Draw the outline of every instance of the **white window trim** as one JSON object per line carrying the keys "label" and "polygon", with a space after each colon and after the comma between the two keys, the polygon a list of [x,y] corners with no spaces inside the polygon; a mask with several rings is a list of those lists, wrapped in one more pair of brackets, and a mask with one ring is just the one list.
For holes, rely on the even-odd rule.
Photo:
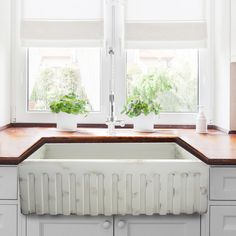
{"label": "white window trim", "polygon": [[[12,122],[23,123],[55,123],[56,119],[55,114],[48,112],[27,112],[27,69],[26,50],[20,46],[20,40],[19,36],[20,26],[20,1],[12,0],[12,61]],[[212,82],[211,67],[212,55],[211,50],[200,50],[200,55],[199,76],[200,80],[199,89],[199,104],[205,106],[205,112],[211,124],[213,119],[212,98]],[[105,47],[103,47],[101,54],[102,58],[101,73],[101,112],[92,112],[86,117],[81,119],[78,115],[78,123],[100,123],[104,124],[109,114],[109,77],[110,73],[109,66],[109,59],[107,55]],[[125,50],[122,48],[123,44],[118,38],[117,43],[119,43],[118,47],[120,47],[120,55],[119,60],[116,61],[115,82],[115,96],[116,114],[119,119],[123,119],[127,125],[133,123],[132,119],[120,114],[121,111],[126,99],[126,80],[125,76],[126,68],[126,55]],[[180,125],[191,124],[195,124],[196,120],[196,113],[162,113],[157,118],[155,123],[160,124],[175,124]],[[112,17],[109,13],[106,17]],[[116,33],[121,33],[121,30]],[[118,25],[117,29],[120,29]]]}
{"label": "white window trim", "polygon": [[[212,106],[211,99],[212,95],[211,86],[211,80],[209,80],[209,67],[210,69],[209,60],[209,56],[207,50],[199,50],[199,92],[198,97],[199,97],[198,101],[200,105],[204,106],[204,111],[209,120],[209,123],[212,123]],[[155,122],[156,124],[177,125],[191,125],[196,123],[196,119],[197,113],[188,113],[182,112],[180,113],[176,112],[170,113],[162,113],[156,117]],[[127,89],[126,84],[126,80],[125,76],[121,76],[118,72],[116,78],[120,78],[119,79],[116,84],[117,86],[118,95],[116,99],[116,107],[119,115],[122,110],[124,104],[126,100]],[[123,119],[127,124],[133,123],[132,119],[124,115],[120,115],[119,118]],[[123,61],[119,62],[121,63],[120,68],[125,68],[126,62],[126,58],[123,58]]]}
{"label": "white window trim", "polygon": [[[209,32],[208,39],[208,49],[199,49],[199,95],[198,93],[199,98],[198,101],[200,105],[204,106],[204,111],[208,119],[208,123],[211,124],[213,123],[213,91],[212,89],[213,85],[211,72],[212,70],[212,54],[211,50],[212,45],[211,40],[211,35]],[[127,124],[132,124],[133,120],[124,115],[120,115],[123,108],[123,104],[125,104],[127,91],[126,76],[126,51],[121,52],[120,60],[118,61],[116,66],[117,68],[115,76],[116,80],[115,82],[116,90],[116,95],[115,102],[116,106],[117,114],[119,114],[119,118],[123,119]],[[155,120],[155,124],[178,125],[191,125],[196,123],[196,119],[197,113],[161,113]],[[123,44],[118,41],[116,46],[121,50]],[[210,9],[211,9],[208,5],[207,9],[209,9],[208,18],[209,16],[208,22],[210,22],[210,18],[211,14]],[[125,23],[120,20],[119,23],[122,24],[115,27],[118,29]],[[122,33],[122,31],[117,30],[116,34]],[[210,0],[206,4],[211,4]],[[208,32],[212,29],[208,26],[209,27]],[[119,36],[122,38],[122,35]]]}
{"label": "white window trim", "polygon": [[[55,123],[56,119],[56,115],[50,112],[27,111],[27,94],[28,96],[27,85],[28,81],[27,76],[27,49],[21,48],[19,55],[19,60],[22,63],[18,65],[20,66],[16,66],[16,71],[19,71],[18,78],[15,82],[16,89],[15,94],[16,94],[15,107],[15,113],[16,117],[15,120],[16,122],[43,123]],[[101,77],[100,96],[100,111],[96,112],[91,112],[85,117],[78,116],[78,123],[104,123],[104,117],[106,117],[108,113],[108,87],[106,81],[107,76],[104,76],[104,66],[105,68],[104,62],[105,60],[101,58],[102,63],[101,64],[101,72],[100,79]],[[101,52],[101,57],[103,57],[104,52]]]}
{"label": "white window trim", "polygon": [[[27,49],[21,47],[20,34],[20,23],[21,15],[20,1],[13,0],[12,9],[12,46],[13,44],[12,53],[12,106],[11,119],[13,123],[17,122],[18,123],[56,123],[56,115],[50,112],[35,112],[27,111],[27,85],[28,81],[27,74]],[[100,111],[96,112],[91,112],[85,117],[80,117],[78,114],[78,123],[105,123],[106,118],[108,114],[109,105],[108,94],[108,73],[109,63],[106,57],[104,47],[101,50],[101,65],[100,76],[101,80],[100,89]]]}

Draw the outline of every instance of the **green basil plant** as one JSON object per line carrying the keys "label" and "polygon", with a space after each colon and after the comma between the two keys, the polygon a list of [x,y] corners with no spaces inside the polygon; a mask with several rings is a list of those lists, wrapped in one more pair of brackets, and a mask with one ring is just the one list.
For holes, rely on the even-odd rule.
{"label": "green basil plant", "polygon": [[78,115],[78,114],[85,115],[89,112],[88,107],[88,101],[84,99],[80,99],[76,94],[72,93],[66,95],[64,95],[59,98],[60,99],[55,100],[50,103],[50,110],[54,113],[65,112],[63,113]]}

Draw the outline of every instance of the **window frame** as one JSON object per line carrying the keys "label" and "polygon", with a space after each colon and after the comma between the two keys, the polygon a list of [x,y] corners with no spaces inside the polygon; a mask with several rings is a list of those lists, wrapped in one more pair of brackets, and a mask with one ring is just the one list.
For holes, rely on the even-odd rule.
{"label": "window frame", "polygon": [[[21,12],[21,8],[20,1],[13,0],[12,9],[12,64],[12,92],[11,97],[12,101],[11,114],[11,121],[14,123],[55,123],[56,119],[56,115],[50,112],[38,111],[28,111],[27,103],[28,85],[27,52],[27,48],[21,47],[20,32]],[[109,73],[108,68],[109,63],[106,56],[104,47],[101,48],[100,83],[100,112],[90,112],[87,116],[81,118],[78,114],[78,123],[104,123],[104,118],[108,117],[109,105],[109,99],[108,78]]]}
{"label": "window frame", "polygon": [[[47,110],[29,110],[29,106],[30,98],[29,100],[30,95],[29,91],[30,77],[29,67],[30,57],[30,48],[28,48],[26,49],[26,53],[27,61],[26,66],[27,74],[26,72],[27,80],[26,84],[27,86],[27,105],[27,112],[31,113],[32,112],[47,113],[51,111]],[[99,74],[100,88],[100,92],[99,90],[100,95],[99,99],[100,103],[100,107],[99,110],[91,111],[91,113],[96,113],[94,114],[101,113],[102,101],[101,102],[102,97],[101,90],[102,80],[101,82],[102,74],[101,70],[102,66],[102,50],[99,48],[98,48],[100,56]],[[76,49],[78,49],[77,47]]]}
{"label": "window frame", "polygon": [[[200,65],[200,51],[199,49],[195,49],[197,52],[197,62],[198,66],[197,71],[197,77],[196,81],[197,85],[197,104],[195,105],[199,106],[200,102],[199,103],[200,99],[199,93],[200,93],[199,89],[200,83],[200,75],[199,71]],[[196,114],[197,110],[193,112],[181,111],[166,111],[161,113],[166,114],[179,114],[184,113],[182,114],[188,113],[192,113]],[[161,49],[156,49],[156,47],[154,50],[163,50]],[[153,49],[146,49],[148,50],[152,50]],[[165,50],[170,50],[168,49],[162,49]],[[125,76],[127,77],[127,72]]]}
{"label": "window frame", "polygon": [[[55,114],[48,112],[37,112],[27,111],[27,57],[26,59],[27,49],[21,47],[20,42],[20,1],[13,0],[12,15],[12,95],[11,119],[13,123],[55,123],[56,119]],[[206,115],[209,119],[210,123],[212,123],[213,117],[212,87],[213,87],[211,71],[212,65],[212,53],[210,49],[199,49],[199,104],[204,105]],[[110,73],[109,64],[109,57],[107,56],[106,41],[106,37],[103,48],[101,48],[101,83],[100,90],[101,112],[90,112],[87,117],[80,119],[78,116],[78,123],[97,123],[104,124],[109,114],[109,77]],[[115,93],[116,116],[120,119],[124,120],[126,124],[132,124],[133,120],[124,115],[120,114],[123,108],[126,98],[126,53],[125,49],[121,47],[122,43],[119,44],[121,55],[116,62],[115,79],[114,83],[116,88]],[[162,113],[155,120],[155,124],[178,125],[191,125],[196,123],[196,113]],[[109,21],[110,13],[105,16]],[[117,36],[119,39],[120,35]]]}
{"label": "window frame", "polygon": [[[209,123],[212,123],[212,118],[213,114],[212,107],[212,99],[211,101],[212,93],[212,83],[209,77],[210,70],[209,59],[209,53],[207,49],[199,49],[199,54],[198,85],[198,105],[204,106],[204,110],[206,115],[209,119]],[[155,124],[170,125],[192,125],[196,123],[196,117],[197,113],[191,112],[172,112],[164,113],[166,112],[161,113],[155,120]],[[126,80],[126,74],[122,78],[119,82],[119,89],[120,93],[117,97],[118,102],[116,101],[118,112],[122,111],[122,107],[126,100],[126,93],[127,89]],[[120,115],[119,118],[123,119],[127,124],[133,123],[132,119],[124,115]],[[125,57],[123,60],[126,61]],[[125,74],[126,72],[126,67],[125,69]]]}
{"label": "window frame", "polygon": [[[18,122],[42,123],[55,123],[55,114],[48,111],[28,111],[27,102],[28,104],[28,71],[27,49],[22,47],[21,52],[21,59],[22,65],[17,70],[21,71],[20,76],[21,78],[15,81],[16,89],[15,111],[16,118],[15,116],[15,121]],[[78,114],[78,123],[103,123],[105,117],[108,113],[108,93],[107,78],[104,74],[104,64],[102,59],[103,57],[102,49],[101,49],[100,86],[100,111],[94,111],[90,112],[87,116],[82,118]]]}

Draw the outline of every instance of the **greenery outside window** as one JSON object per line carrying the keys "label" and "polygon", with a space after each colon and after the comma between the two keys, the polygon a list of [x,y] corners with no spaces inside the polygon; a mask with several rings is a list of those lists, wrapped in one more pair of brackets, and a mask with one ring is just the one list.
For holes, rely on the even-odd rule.
{"label": "greenery outside window", "polygon": [[53,101],[66,94],[74,93],[82,99],[88,100],[93,112],[94,111],[100,111],[100,49],[94,48],[38,48],[30,48],[28,51],[28,104],[28,111],[41,112],[49,111],[49,104]]}
{"label": "greenery outside window", "polygon": [[169,113],[194,113],[198,111],[199,98],[198,94],[199,88],[199,71],[199,54],[197,49],[178,49],[174,50],[136,49],[129,49],[127,52],[127,94],[129,97],[134,89],[139,89],[146,90],[146,92],[151,93],[155,90],[154,87],[156,86],[163,87],[168,86],[172,87],[165,93],[160,93],[158,100],[161,105],[162,103],[162,112]]}

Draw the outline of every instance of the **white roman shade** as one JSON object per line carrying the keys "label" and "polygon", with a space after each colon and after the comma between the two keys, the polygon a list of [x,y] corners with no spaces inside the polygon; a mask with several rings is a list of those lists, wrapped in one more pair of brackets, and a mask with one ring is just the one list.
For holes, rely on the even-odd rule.
{"label": "white roman shade", "polygon": [[21,29],[21,37],[22,45],[28,47],[60,47],[101,46],[103,42],[103,0],[39,0],[22,0],[22,9],[21,16],[22,14]]}
{"label": "white roman shade", "polygon": [[131,0],[127,0],[126,5],[125,30],[125,42],[127,48],[201,48],[206,47],[207,37],[206,6],[206,0]]}

